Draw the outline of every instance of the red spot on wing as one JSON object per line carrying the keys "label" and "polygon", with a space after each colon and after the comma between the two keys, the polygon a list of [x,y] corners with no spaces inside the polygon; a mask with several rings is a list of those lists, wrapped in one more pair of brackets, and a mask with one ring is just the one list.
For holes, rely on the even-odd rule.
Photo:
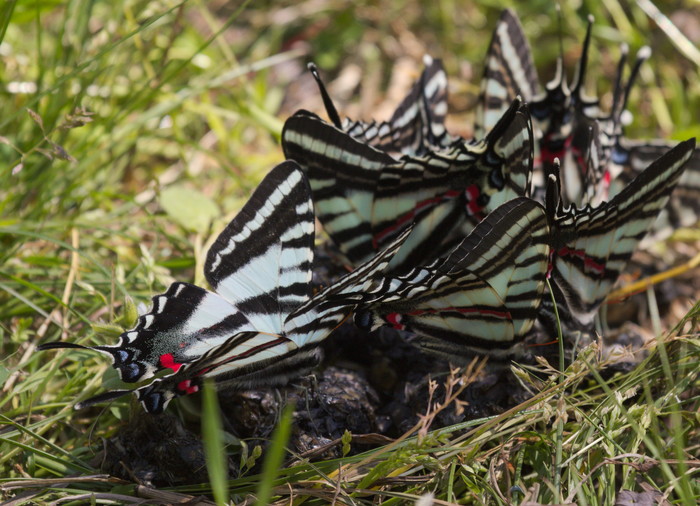
{"label": "red spot on wing", "polygon": [[402,315],[398,313],[389,313],[385,318],[388,323],[391,324],[394,329],[399,330],[405,330],[405,325],[401,324]]}
{"label": "red spot on wing", "polygon": [[472,184],[465,189],[464,193],[467,201],[466,206],[467,212],[470,216],[474,216],[478,219],[483,219],[483,206],[479,204],[479,199],[481,192],[479,188],[476,184]]}
{"label": "red spot on wing", "polygon": [[182,364],[175,362],[174,357],[172,353],[168,353],[160,356],[160,364],[163,368],[167,368],[173,370],[173,372],[177,372],[181,368]]}
{"label": "red spot on wing", "polygon": [[191,380],[185,380],[177,384],[177,389],[184,395],[188,395],[199,391],[199,386],[192,384]]}

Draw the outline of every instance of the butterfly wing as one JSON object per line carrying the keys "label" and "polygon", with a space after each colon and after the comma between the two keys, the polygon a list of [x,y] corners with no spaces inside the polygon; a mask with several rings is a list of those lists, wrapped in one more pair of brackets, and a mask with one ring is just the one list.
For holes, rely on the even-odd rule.
{"label": "butterfly wing", "polygon": [[502,13],[494,32],[486,57],[486,65],[481,83],[481,91],[476,113],[476,135],[481,138],[494,127],[516,97],[520,96],[524,101],[529,102],[541,92],[530,48],[517,15],[511,9],[506,9]]}
{"label": "butterfly wing", "polygon": [[306,349],[301,348],[293,341],[283,336],[264,334],[253,332],[244,332],[236,335],[220,346],[209,350],[197,361],[182,367],[176,374],[155,380],[148,385],[135,390],[138,399],[148,413],[161,413],[173,398],[199,391],[205,378],[212,378],[219,387],[242,390],[267,386],[277,386],[286,384],[289,379],[300,375],[316,366],[321,358],[317,348]]}
{"label": "butterfly wing", "polygon": [[242,390],[259,387],[285,385],[290,378],[305,374],[317,365],[321,357],[318,344],[330,334],[352,311],[359,301],[370,279],[385,268],[391,257],[405,239],[408,232],[388,248],[353,272],[346,275],[295,309],[285,318],[283,331],[277,334],[252,331],[237,333],[215,347],[209,347],[196,361],[184,364],[173,375],[157,379],[150,384],[136,390],[137,396],[146,411],[153,413],[160,413],[173,398],[198,391],[205,377],[213,379],[219,387]]}
{"label": "butterfly wing", "polygon": [[290,314],[285,323],[285,334],[300,344],[308,344],[320,341],[344,321],[364,298],[366,293],[371,287],[378,276],[385,271],[392,258],[402,247],[412,230],[408,228],[383,250],[353,271],[343,276],[311,298],[308,302],[298,308]]}
{"label": "butterfly wing", "polygon": [[448,150],[432,152],[424,157],[404,157],[396,164],[383,168],[377,186],[373,207],[372,221],[373,243],[380,248],[412,223],[413,232],[404,246],[392,260],[391,269],[398,271],[405,270],[415,265],[423,265],[448,251],[448,245],[454,245],[491,211],[509,200],[529,193],[533,154],[532,128],[527,109],[519,100],[515,100],[499,122],[481,142],[462,143]]}
{"label": "butterfly wing", "polygon": [[466,267],[488,283],[503,301],[511,316],[515,336],[523,336],[532,328],[543,296],[549,259],[550,230],[544,209],[536,202],[528,198],[516,198],[496,209],[481,223],[459,247],[455,249],[440,267],[442,271],[454,275]]}
{"label": "butterfly wing", "polygon": [[351,137],[341,130],[325,122],[311,113],[299,111],[286,121],[282,133],[282,147],[287,158],[296,160],[307,174],[313,195],[316,214],[328,234],[352,265],[359,265],[373,256],[376,251],[372,245],[371,224],[371,212],[376,184],[382,168],[397,162],[394,158]]}
{"label": "butterfly wing", "polygon": [[58,348],[80,348],[94,350],[108,355],[112,360],[112,366],[117,370],[122,381],[130,383],[137,382],[150,378],[161,370],[177,371],[182,365],[195,361],[209,348],[219,346],[232,335],[252,329],[249,320],[229,302],[216,294],[194,285],[179,282],[172,284],[166,292],[153,297],[151,311],[139,317],[136,327],[120,335],[119,344],[85,347],[69,343],[45,343],[39,350]]}
{"label": "butterfly wing", "polygon": [[311,293],[311,285],[314,237],[314,216],[310,189],[306,177],[296,163],[287,161],[274,168],[264,179],[238,214],[221,233],[208,251],[204,272],[208,281],[218,294],[235,304],[239,311],[245,314],[256,331],[274,333],[281,332],[284,320],[292,309],[307,301]]}
{"label": "butterfly wing", "polygon": [[[656,237],[668,236],[675,228],[692,226],[697,223],[700,216],[700,149],[696,149],[687,164],[685,170],[680,179],[666,206],[653,226],[653,232]],[[610,187],[611,197],[618,193],[653,162],[667,152],[673,147],[673,143],[666,141],[637,141],[621,138],[613,156],[613,163],[620,166],[621,172],[613,181]]]}
{"label": "butterfly wing", "polygon": [[346,119],[341,128],[353,137],[395,157],[406,155],[420,155],[428,150],[437,149],[450,145],[454,140],[447,132],[444,125],[447,108],[447,78],[441,60],[427,57],[426,66],[420,77],[413,85],[408,94],[397,107],[390,120],[383,122],[365,122]]}
{"label": "butterfly wing", "polygon": [[681,143],[653,163],[610,201],[595,208],[588,207],[581,209],[572,208],[560,209],[554,221],[555,235],[558,241],[555,250],[552,275],[560,291],[564,294],[569,311],[582,326],[590,326],[598,308],[625,267],[638,243],[644,236],[667,201],[695,147],[695,139]]}
{"label": "butterfly wing", "polygon": [[544,289],[548,258],[548,228],[544,210],[535,202],[526,198],[519,198],[505,204],[489,214],[447,258],[424,268],[415,269],[403,276],[388,278],[377,284],[370,293],[369,300],[355,318],[360,326],[373,327],[382,324],[416,333],[423,346],[432,352],[447,355],[453,359],[477,353],[485,353],[501,357],[513,355],[520,346],[519,340],[533,325]]}
{"label": "butterfly wing", "polygon": [[[283,336],[284,321],[293,309],[304,304],[309,298],[314,227],[314,221],[308,184],[302,170],[294,162],[286,162],[275,167],[261,183],[241,211],[217,238],[208,253],[205,265],[205,275],[217,293],[186,283],[174,283],[165,294],[154,296],[152,309],[140,318],[135,328],[122,334],[118,345],[93,347],[97,351],[109,354],[123,381],[132,382],[148,379],[161,370],[168,370],[178,379],[171,394],[192,393],[194,386],[186,383],[194,376],[225,364],[222,373],[239,369],[244,372],[230,372],[232,377],[280,359],[300,348],[293,340]],[[149,411],[161,409],[172,396],[166,396],[144,404]],[[49,347],[64,347],[62,343],[55,343]],[[212,361],[214,357],[222,363]]]}

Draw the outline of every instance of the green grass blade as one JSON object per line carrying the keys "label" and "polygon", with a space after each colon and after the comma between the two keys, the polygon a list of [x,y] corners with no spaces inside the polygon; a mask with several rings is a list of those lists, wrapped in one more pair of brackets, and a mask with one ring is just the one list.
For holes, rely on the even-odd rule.
{"label": "green grass blade", "polygon": [[270,503],[273,492],[274,483],[284,459],[285,449],[291,433],[292,416],[294,411],[294,406],[290,404],[285,407],[275,430],[263,464],[263,468],[260,482],[258,486],[256,497],[256,506],[265,506]]}
{"label": "green grass blade", "polygon": [[17,0],[6,0],[0,8],[0,43],[2,42],[6,33],[8,27],[10,23],[11,18],[17,2]]}
{"label": "green grass blade", "polygon": [[228,483],[228,459],[224,449],[222,421],[215,387],[212,381],[205,381],[203,395],[202,432],[208,474],[216,504],[221,505],[227,504],[229,500]]}

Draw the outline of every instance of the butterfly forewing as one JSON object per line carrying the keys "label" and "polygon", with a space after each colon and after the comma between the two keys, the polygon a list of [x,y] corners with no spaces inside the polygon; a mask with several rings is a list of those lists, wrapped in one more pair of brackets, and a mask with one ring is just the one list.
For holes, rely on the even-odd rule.
{"label": "butterfly forewing", "polygon": [[368,122],[345,119],[342,124],[342,129],[352,137],[373,147],[397,157],[403,155],[419,155],[428,150],[444,148],[455,140],[446,131],[444,122],[447,111],[447,77],[440,60],[427,57],[426,67],[420,77],[413,85],[408,94],[399,105],[389,121],[381,122]]}
{"label": "butterfly forewing", "polygon": [[[653,226],[653,233],[658,239],[667,236],[676,228],[692,226],[697,222],[700,216],[700,149],[696,149],[687,163],[685,170],[681,177],[664,210]],[[613,162],[620,166],[621,172],[613,181],[610,187],[611,196],[616,195],[640,173],[654,161],[672,148],[674,144],[667,141],[632,141],[622,137],[615,151]]]}
{"label": "butterfly forewing", "polygon": [[539,84],[529,44],[523,32],[521,24],[512,10],[508,9],[502,12],[487,53],[485,70],[481,83],[481,93],[476,113],[476,136],[483,136],[493,128],[515,98],[520,96],[526,103],[539,94]]}
{"label": "butterfly forewing", "polygon": [[220,234],[209,250],[204,268],[205,276],[214,289],[226,299],[236,304],[237,308],[247,316],[256,330],[274,333],[281,333],[284,319],[291,309],[305,302],[310,297],[311,265],[313,258],[314,230],[314,214],[307,180],[293,162],[286,162],[273,169],[258,187],[239,213]]}
{"label": "butterfly forewing", "polygon": [[376,250],[372,245],[371,216],[374,191],[382,168],[395,163],[395,159],[384,153],[354,139],[347,134],[310,113],[299,111],[286,121],[282,135],[282,145],[286,156],[298,162],[308,176],[313,193],[316,213],[328,234],[351,263],[357,265],[371,258]]}

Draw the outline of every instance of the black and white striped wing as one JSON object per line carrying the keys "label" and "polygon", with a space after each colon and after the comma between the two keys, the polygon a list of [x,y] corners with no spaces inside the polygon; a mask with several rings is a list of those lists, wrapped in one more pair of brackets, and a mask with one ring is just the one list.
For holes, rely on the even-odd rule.
{"label": "black and white striped wing", "polygon": [[476,273],[491,286],[502,299],[511,316],[516,336],[524,336],[533,326],[544,290],[549,261],[550,243],[550,229],[544,208],[532,199],[526,198],[516,198],[492,211],[483,223],[491,223],[491,229],[479,224],[470,235],[470,241],[466,241],[453,251],[441,266],[441,270],[453,275],[468,266],[471,271]]}
{"label": "black and white striped wing", "polygon": [[342,323],[365,297],[366,292],[370,290],[374,284],[376,279],[382,276],[394,255],[399,251],[411,233],[411,228],[406,230],[383,250],[351,272],[346,274],[311,298],[308,302],[294,310],[285,321],[285,334],[293,338],[298,342],[304,344],[320,340]]}
{"label": "black and white striped wing", "polygon": [[[687,164],[684,172],[679,181],[666,206],[655,221],[651,232],[655,237],[660,238],[670,235],[674,229],[681,227],[687,227],[695,225],[700,217],[700,149],[696,149]],[[671,149],[675,145],[668,141],[639,141],[620,138],[618,145],[613,151],[613,164],[619,166],[621,171],[612,181],[609,190],[611,197],[618,193],[653,162]]]}
{"label": "black and white striped wing", "polygon": [[502,13],[493,35],[486,57],[486,64],[481,84],[481,93],[476,112],[476,135],[481,138],[494,127],[516,97],[520,96],[525,102],[529,102],[541,92],[530,48],[517,16],[512,10],[506,9]]}
{"label": "black and white striped wing", "polygon": [[421,347],[432,353],[448,357],[453,361],[458,362],[475,353],[484,353],[488,350],[509,349],[514,342],[514,329],[511,317],[503,301],[492,287],[477,275],[466,270],[454,276],[438,271],[434,264],[425,268],[417,268],[403,276],[384,280],[383,284],[375,287],[375,293],[386,293],[386,297],[381,297],[381,302],[376,302],[358,310],[355,315],[355,321],[358,326],[369,330],[383,325],[415,334]]}
{"label": "black and white striped wing", "polygon": [[526,106],[516,99],[483,141],[458,144],[451,149],[433,152],[424,157],[404,157],[397,163],[382,169],[375,193],[372,218],[373,244],[380,249],[412,223],[414,231],[391,262],[392,270],[401,271],[416,265],[424,265],[434,258],[445,255],[449,245],[454,246],[490,212],[511,199],[529,194],[530,181],[534,153],[532,127]]}
{"label": "black and white striped wing", "polygon": [[325,122],[315,115],[304,111],[298,111],[285,122],[282,134],[282,146],[286,157],[298,162],[307,175],[313,194],[316,214],[328,234],[351,264],[358,265],[372,257],[376,251],[372,244],[371,219],[375,188],[382,168],[397,162],[394,158],[351,137],[341,130]]}
{"label": "black and white striped wing", "polygon": [[132,329],[122,334],[118,344],[90,347],[65,342],[47,343],[40,346],[41,350],[57,348],[74,348],[95,350],[109,356],[122,381],[129,383],[139,382],[150,378],[160,371],[168,369],[175,373],[184,364],[195,362],[208,350],[224,344],[231,336],[254,329],[246,316],[228,301],[217,294],[191,284],[176,282],[171,285],[166,292],[153,297],[151,310],[138,318],[137,325]]}
{"label": "black and white striped wing", "polygon": [[408,232],[388,248],[366,263],[300,305],[295,300],[291,304],[295,308],[284,318],[283,329],[278,333],[253,331],[243,332],[233,335],[217,346],[209,348],[196,361],[178,366],[175,374],[154,381],[150,384],[137,390],[138,399],[147,411],[153,413],[161,412],[173,398],[199,391],[204,378],[212,378],[219,387],[242,390],[264,386],[285,385],[290,378],[297,377],[309,371],[319,363],[321,356],[318,344],[349,316],[361,299],[371,280],[385,269],[390,259],[406,237]]}
{"label": "black and white striped wing", "polygon": [[[310,267],[313,256],[314,220],[309,188],[303,173],[294,162],[286,162],[274,168],[258,187],[247,204],[219,236],[209,251],[205,265],[205,275],[217,294],[188,283],[173,283],[165,293],[154,297],[151,310],[139,318],[135,328],[122,334],[118,345],[110,346],[97,346],[91,349],[110,355],[121,379],[126,382],[140,382],[167,368],[176,373],[183,365],[195,362],[212,349],[221,346],[238,334],[252,332],[276,335],[282,332],[284,319],[293,307],[299,306],[309,298],[311,274]],[[245,347],[264,349],[264,338],[247,342]],[[66,343],[55,343],[55,347],[68,347]]]}
{"label": "black and white striped wing", "polygon": [[[135,328],[121,335],[119,344],[114,346],[98,346],[91,349],[109,354],[122,379],[129,383],[148,379],[161,370],[170,370],[172,379],[155,380],[163,388],[150,385],[136,390],[146,410],[159,413],[172,397],[197,391],[201,377],[225,375],[231,378],[251,375],[266,368],[256,378],[267,383],[279,382],[272,371],[276,362],[289,362],[288,357],[301,353],[310,340],[298,342],[285,334],[285,322],[290,314],[309,300],[314,236],[314,219],[308,182],[296,162],[286,162],[275,167],[261,183],[241,211],[219,236],[210,249],[205,264],[205,275],[217,293],[186,283],[174,283],[165,294],[154,296],[152,310],[140,317]],[[114,391],[84,402],[79,407],[123,395],[129,391]],[[64,343],[52,343],[42,348],[81,347]],[[316,357],[310,351],[303,359],[307,362]],[[316,335],[319,340],[326,336]]]}
{"label": "black and white striped wing", "polygon": [[653,163],[610,201],[595,208],[588,207],[581,209],[571,207],[559,210],[554,221],[554,233],[559,242],[555,246],[552,276],[565,297],[569,311],[582,326],[589,326],[592,322],[596,312],[620,274],[624,269],[638,243],[645,235],[666,203],[694,150],[696,140],[692,139],[681,143]]}
{"label": "black and white striped wing", "polygon": [[543,207],[528,198],[519,198],[505,204],[487,216],[459,246],[445,259],[395,278],[387,278],[375,286],[365,306],[358,310],[356,321],[360,326],[371,327],[386,325],[418,334],[421,345],[427,350],[447,357],[456,362],[476,353],[484,353],[503,358],[519,354],[520,340],[533,326],[542,297],[548,265],[548,226]]}
{"label": "black and white striped wing", "polygon": [[292,309],[306,302],[311,294],[311,287],[314,238],[314,215],[310,189],[306,177],[297,164],[289,161],[276,166],[264,179],[238,214],[221,233],[208,251],[204,272],[206,279],[218,294],[235,304],[239,311],[245,315],[256,330],[261,332],[278,333],[282,331],[285,319]]}

